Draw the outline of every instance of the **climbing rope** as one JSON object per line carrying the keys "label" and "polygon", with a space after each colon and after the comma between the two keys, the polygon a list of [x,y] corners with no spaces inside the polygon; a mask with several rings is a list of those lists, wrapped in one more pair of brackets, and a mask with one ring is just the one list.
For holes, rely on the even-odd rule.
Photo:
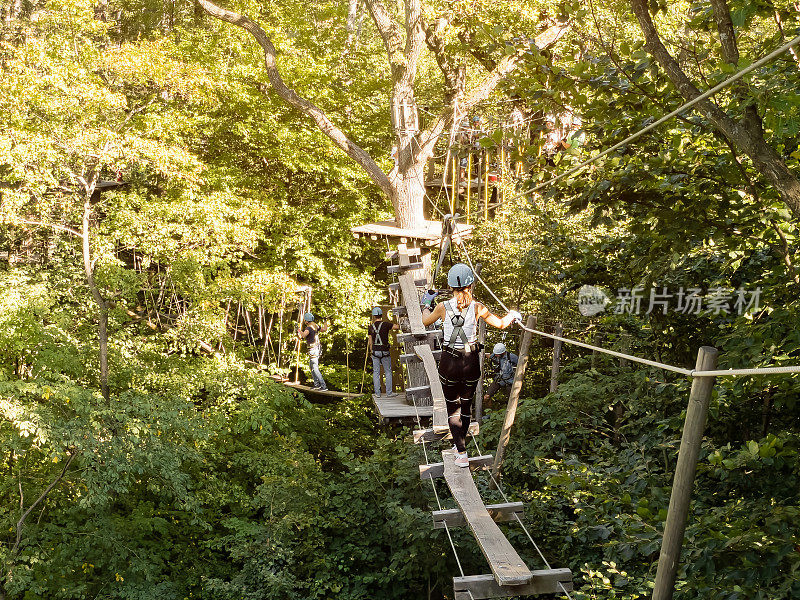
{"label": "climbing rope", "polygon": [[[520,322],[516,322],[522,329],[531,333],[588,349],[604,353],[609,355],[688,376],[693,377],[718,377],[752,375],[792,374],[800,373],[800,366],[771,367],[700,371],[693,369],[688,369],[642,358],[632,355],[615,351],[544,332],[528,327]],[[484,281],[476,271],[463,241],[460,238],[456,240],[462,251],[476,278],[496,301],[506,312],[510,310],[507,306]]]}

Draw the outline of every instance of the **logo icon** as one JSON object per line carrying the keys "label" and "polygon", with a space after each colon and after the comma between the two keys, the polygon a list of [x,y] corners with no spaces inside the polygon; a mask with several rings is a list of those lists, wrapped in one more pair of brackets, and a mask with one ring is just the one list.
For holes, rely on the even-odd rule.
{"label": "logo icon", "polygon": [[605,311],[605,306],[611,303],[608,297],[603,291],[596,287],[588,285],[583,285],[578,292],[578,309],[581,315],[586,316],[593,316]]}

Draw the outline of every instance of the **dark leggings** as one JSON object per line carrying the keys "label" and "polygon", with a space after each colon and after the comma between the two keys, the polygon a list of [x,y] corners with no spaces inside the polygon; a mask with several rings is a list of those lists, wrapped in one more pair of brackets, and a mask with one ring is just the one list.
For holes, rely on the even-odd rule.
{"label": "dark leggings", "polygon": [[450,351],[444,347],[439,365],[439,373],[448,413],[448,421],[450,429],[457,451],[466,452],[466,438],[471,420],[471,413],[472,401],[480,375],[479,351],[475,351],[465,354]]}

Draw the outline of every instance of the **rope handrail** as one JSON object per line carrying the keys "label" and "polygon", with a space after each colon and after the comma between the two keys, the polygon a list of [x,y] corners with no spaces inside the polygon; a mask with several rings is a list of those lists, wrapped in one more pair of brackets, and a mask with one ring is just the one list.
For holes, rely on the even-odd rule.
{"label": "rope handrail", "polygon": [[[800,365],[794,366],[769,367],[734,369],[706,371],[699,371],[695,369],[688,369],[646,359],[632,355],[612,350],[529,328],[518,320],[517,325],[524,330],[540,336],[549,338],[573,345],[589,349],[620,358],[692,377],[721,377],[755,375],[793,374],[800,373]],[[472,269],[476,278],[505,311],[509,313],[509,308],[497,296],[475,270],[471,259],[462,240],[458,240],[458,244],[461,248],[468,263]]]}

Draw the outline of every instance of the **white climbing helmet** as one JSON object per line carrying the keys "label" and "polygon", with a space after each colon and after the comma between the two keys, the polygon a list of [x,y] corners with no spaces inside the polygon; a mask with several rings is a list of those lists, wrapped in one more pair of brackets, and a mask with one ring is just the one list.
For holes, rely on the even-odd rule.
{"label": "white climbing helmet", "polygon": [[506,346],[502,343],[496,343],[493,349],[493,354],[497,355],[501,355],[505,353],[507,350]]}
{"label": "white climbing helmet", "polygon": [[379,317],[383,315],[383,310],[379,307],[374,307],[371,313],[373,317]]}
{"label": "white climbing helmet", "polygon": [[474,283],[475,279],[472,269],[467,265],[463,263],[457,263],[448,271],[448,285],[452,288],[463,288],[471,285]]}

